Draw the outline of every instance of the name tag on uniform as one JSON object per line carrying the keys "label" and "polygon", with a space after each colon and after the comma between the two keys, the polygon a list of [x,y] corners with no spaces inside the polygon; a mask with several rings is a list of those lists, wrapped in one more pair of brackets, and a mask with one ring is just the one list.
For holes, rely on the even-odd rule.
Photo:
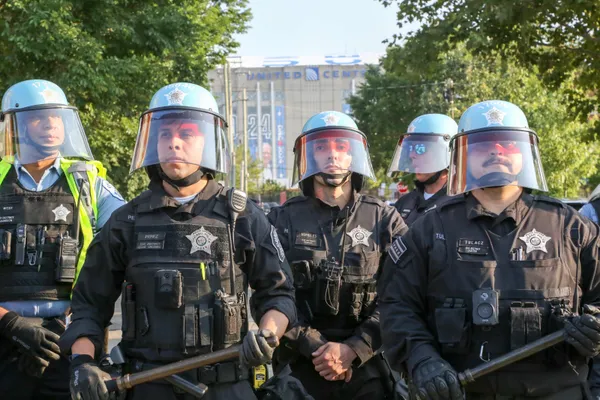
{"label": "name tag on uniform", "polygon": [[457,252],[461,254],[480,255],[487,255],[489,252],[489,247],[484,240],[467,239],[459,238],[457,245]]}
{"label": "name tag on uniform", "polygon": [[299,232],[296,234],[295,243],[297,245],[301,245],[313,247],[318,247],[319,245],[319,241],[317,235],[318,234],[306,232]]}
{"label": "name tag on uniform", "polygon": [[164,248],[164,245],[166,234],[165,232],[142,232],[137,234],[137,238],[136,247],[137,250],[160,250]]}

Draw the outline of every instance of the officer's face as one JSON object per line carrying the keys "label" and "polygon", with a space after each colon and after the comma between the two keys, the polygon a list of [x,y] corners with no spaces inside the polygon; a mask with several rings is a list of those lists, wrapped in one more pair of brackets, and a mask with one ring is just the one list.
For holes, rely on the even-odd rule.
{"label": "officer's face", "polygon": [[[429,147],[430,143],[415,143],[410,146],[409,158],[410,157],[414,170],[417,175],[417,180],[421,180],[418,175],[427,175],[422,172],[431,170],[431,165],[438,164],[434,158],[435,154]],[[422,180],[426,180],[426,178]]]}
{"label": "officer's face", "polygon": [[158,133],[158,156],[163,170],[168,177],[172,179],[181,179],[187,177],[197,170],[201,162],[204,146],[204,133],[200,131],[199,127],[197,122],[189,120],[167,120],[161,124]]}
{"label": "officer's face", "polygon": [[516,142],[503,141],[501,142],[485,142],[470,144],[469,149],[468,162],[470,171],[474,178],[478,179],[492,172],[498,172],[516,175],[522,170],[523,156]]}
{"label": "officer's face", "polygon": [[317,165],[317,169],[321,172],[332,174],[344,174],[349,171],[352,160],[350,141],[344,138],[324,138],[314,140],[313,145],[313,152],[315,161]]}
{"label": "officer's face", "polygon": [[65,127],[59,110],[46,109],[48,110],[39,110],[29,111],[24,116],[28,136],[36,145],[50,148],[59,146],[63,144],[65,136]]}

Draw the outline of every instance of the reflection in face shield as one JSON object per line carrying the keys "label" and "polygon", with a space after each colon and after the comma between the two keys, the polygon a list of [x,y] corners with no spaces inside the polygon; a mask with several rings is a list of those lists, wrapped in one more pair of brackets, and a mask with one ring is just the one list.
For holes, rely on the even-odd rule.
{"label": "reflection in face shield", "polygon": [[51,109],[42,109],[28,112],[24,116],[24,121],[28,136],[35,148],[42,153],[48,155],[55,152],[63,144],[65,137],[65,129],[64,122],[61,115],[61,110]]}
{"label": "reflection in face shield", "polygon": [[493,173],[497,173],[508,174],[516,177],[521,171],[523,166],[523,154],[516,141],[490,141],[471,144],[469,148],[469,171],[475,179],[479,179],[486,175]]}
{"label": "reflection in face shield", "polygon": [[170,178],[176,180],[185,178],[196,171],[201,163],[205,140],[204,133],[200,131],[197,121],[174,119],[168,119],[163,121],[158,129],[158,140],[157,149],[159,158],[163,172]]}
{"label": "reflection in face shield", "polygon": [[318,170],[321,172],[334,175],[339,174],[344,174],[348,172],[352,161],[352,156],[350,152],[351,147],[348,139],[340,138],[325,138],[321,139],[318,139],[313,142],[313,153]]}

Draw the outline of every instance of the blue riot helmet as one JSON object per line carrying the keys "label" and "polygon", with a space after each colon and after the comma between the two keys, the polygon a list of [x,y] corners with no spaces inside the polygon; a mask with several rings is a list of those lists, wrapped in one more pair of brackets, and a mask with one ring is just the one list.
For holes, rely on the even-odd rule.
{"label": "blue riot helmet", "polygon": [[400,137],[392,161],[388,170],[388,176],[395,177],[410,173],[421,174],[436,173],[422,184],[435,183],[442,172],[448,168],[450,160],[449,146],[451,139],[457,132],[457,124],[451,117],[441,114],[426,114],[418,117],[409,124],[407,132]]}
{"label": "blue riot helmet", "polygon": [[15,156],[24,164],[31,163],[60,156],[66,158],[78,158],[89,160],[93,158],[87,139],[76,108],[69,105],[65,95],[61,88],[54,83],[44,80],[28,80],[13,85],[7,90],[2,98],[0,132],[0,155],[4,160],[12,162]]}
{"label": "blue riot helmet", "polygon": [[335,187],[342,185],[350,178],[354,189],[358,191],[362,189],[364,178],[375,179],[369,156],[366,136],[358,130],[355,122],[346,114],[334,111],[325,111],[311,117],[304,126],[300,135],[295,141],[294,150],[295,159],[292,185],[298,183],[305,195],[312,195],[313,186],[312,177],[319,175],[326,184]]}
{"label": "blue riot helmet", "polygon": [[[227,173],[229,169],[229,157],[225,132],[226,121],[219,113],[217,102],[209,91],[195,84],[189,83],[173,83],[162,88],[155,93],[147,110],[140,117],[139,130],[130,169],[130,173],[142,168],[146,169],[151,178],[158,177],[177,187],[189,186],[200,180],[204,174]],[[168,177],[163,170],[188,164],[184,169],[191,172],[188,176],[181,176],[176,179]]]}
{"label": "blue riot helmet", "polygon": [[458,133],[451,142],[451,163],[448,184],[448,195],[454,195],[480,188],[509,186],[510,185],[544,191],[548,191],[538,148],[538,138],[536,133],[530,129],[526,117],[520,108],[510,102],[495,100],[479,102],[467,109],[460,119],[458,127]]}

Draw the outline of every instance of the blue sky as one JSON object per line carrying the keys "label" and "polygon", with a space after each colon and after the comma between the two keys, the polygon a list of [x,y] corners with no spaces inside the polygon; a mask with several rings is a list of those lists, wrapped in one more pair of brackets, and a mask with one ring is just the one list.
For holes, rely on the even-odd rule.
{"label": "blue sky", "polygon": [[396,6],[386,8],[375,0],[249,0],[253,15],[248,32],[235,38],[242,44],[235,54],[247,56],[283,56],[353,54],[368,52],[384,52],[386,46],[381,42],[399,31],[396,25]]}

